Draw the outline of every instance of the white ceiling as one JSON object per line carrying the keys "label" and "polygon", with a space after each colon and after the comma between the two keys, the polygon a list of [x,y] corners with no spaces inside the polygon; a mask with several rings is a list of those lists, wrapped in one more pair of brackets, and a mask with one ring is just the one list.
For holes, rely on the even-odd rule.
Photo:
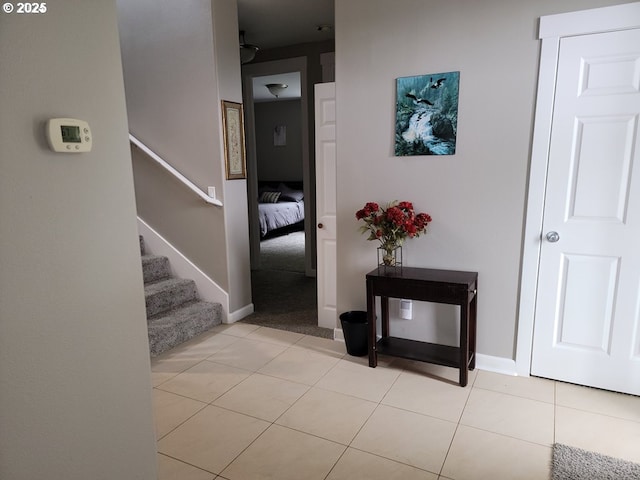
{"label": "white ceiling", "polygon": [[322,25],[334,25],[334,0],[237,0],[238,8],[239,29],[245,31],[245,42],[249,44],[255,44],[261,49],[266,49],[309,42],[316,42],[334,38],[334,31],[322,32],[318,31],[318,27]]}

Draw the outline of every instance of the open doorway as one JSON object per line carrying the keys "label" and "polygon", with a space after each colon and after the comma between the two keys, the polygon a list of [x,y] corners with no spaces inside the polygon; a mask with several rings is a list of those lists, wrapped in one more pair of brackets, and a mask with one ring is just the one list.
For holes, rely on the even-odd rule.
{"label": "open doorway", "polygon": [[[315,276],[315,244],[314,233],[315,199],[313,174],[310,162],[309,119],[308,121],[309,103],[307,91],[307,63],[306,56],[247,65],[243,66],[243,98],[245,113],[245,128],[247,159],[247,182],[249,206],[251,261],[252,269],[260,266],[260,228],[258,202],[260,194],[260,182],[272,181],[279,182],[285,178],[301,184],[304,197],[305,270],[307,276]],[[259,134],[263,145],[271,144],[271,151],[266,154],[272,156],[260,169],[257,148]],[[265,87],[269,83],[283,83],[289,85],[277,98]],[[264,130],[258,133],[256,129],[256,111],[266,111],[267,119],[264,124]],[[286,151],[289,158],[281,163],[279,153]],[[299,138],[294,139],[291,135],[299,131]],[[286,114],[277,113],[287,108],[287,103],[289,108]],[[270,97],[274,98],[275,102],[263,102]],[[277,142],[285,142],[287,145],[272,145]],[[292,158],[298,151],[299,159]],[[274,120],[268,124],[270,114]],[[261,179],[258,174],[267,176]],[[296,114],[294,108],[298,109]]]}
{"label": "open doorway", "polygon": [[255,142],[255,172],[258,184],[258,219],[259,253],[252,261],[252,268],[294,272],[307,274],[306,261],[306,241],[304,228],[309,218],[307,214],[310,193],[305,194],[305,173],[303,152],[308,146],[303,144],[302,119],[301,75],[298,70],[279,74],[252,77],[253,107],[253,126]]}
{"label": "open doorway", "polygon": [[[306,57],[288,59],[243,66],[243,88],[247,153],[247,177],[251,248],[252,294],[255,313],[246,318],[246,322],[302,333],[333,338],[331,330],[318,328],[317,307],[317,288],[315,276],[315,183],[311,161],[308,114],[309,110],[306,73]],[[268,89],[267,85],[286,85],[286,87]]]}

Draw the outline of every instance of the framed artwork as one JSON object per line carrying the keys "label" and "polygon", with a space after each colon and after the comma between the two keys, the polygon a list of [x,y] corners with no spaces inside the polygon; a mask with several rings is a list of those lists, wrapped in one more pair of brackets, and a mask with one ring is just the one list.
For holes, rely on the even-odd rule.
{"label": "framed artwork", "polygon": [[284,125],[276,125],[274,128],[274,146],[286,146],[286,126]]}
{"label": "framed artwork", "polygon": [[397,78],[396,91],[395,151],[395,156],[434,155],[454,155],[456,150],[459,87],[459,72],[447,72]]}
{"label": "framed artwork", "polygon": [[242,104],[223,100],[222,102],[223,114],[224,150],[225,154],[226,176],[228,180],[235,179],[246,179],[246,163]]}

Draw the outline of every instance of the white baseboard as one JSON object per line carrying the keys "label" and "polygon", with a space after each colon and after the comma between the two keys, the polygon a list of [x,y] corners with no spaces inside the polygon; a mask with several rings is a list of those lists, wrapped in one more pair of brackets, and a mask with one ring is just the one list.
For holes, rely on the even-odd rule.
{"label": "white baseboard", "polygon": [[[191,279],[195,281],[199,295],[202,300],[221,304],[223,312],[223,323],[229,323],[229,300],[228,293],[221,288],[216,282],[209,277],[163,237],[151,227],[138,217],[138,228],[139,234],[143,236],[146,251],[150,254],[165,256],[169,258],[171,271],[175,277]],[[240,316],[232,321],[236,321],[244,317]],[[251,303],[251,311],[253,311],[253,306]]]}
{"label": "white baseboard", "polygon": [[234,311],[229,314],[225,323],[230,323],[228,324],[234,323],[246,317],[254,312],[254,307],[253,303],[246,306]]}
{"label": "white baseboard", "polygon": [[334,340],[343,342],[344,344],[344,334],[343,330],[338,328],[334,328]]}
{"label": "white baseboard", "polygon": [[513,376],[517,375],[515,360],[512,359],[481,354],[476,354],[476,367],[479,369],[502,374]]}

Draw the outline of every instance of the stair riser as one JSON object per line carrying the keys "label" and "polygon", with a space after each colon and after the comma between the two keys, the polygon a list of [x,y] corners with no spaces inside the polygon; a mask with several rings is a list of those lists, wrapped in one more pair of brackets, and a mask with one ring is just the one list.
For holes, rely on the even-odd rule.
{"label": "stair riser", "polygon": [[144,283],[150,283],[161,279],[170,277],[171,273],[168,258],[164,257],[155,256],[153,257],[147,257],[142,259],[143,275]]}
{"label": "stair riser", "polygon": [[150,294],[145,295],[147,318],[149,318],[177,307],[185,303],[191,302],[197,299],[197,292],[195,282],[191,282],[173,285],[171,285],[160,291]]}
{"label": "stair riser", "polygon": [[156,356],[165,351],[170,349],[215,326],[221,324],[223,315],[222,306],[218,303],[199,301],[195,281],[182,279],[172,277],[168,258],[161,256],[145,255],[144,239],[141,235],[139,238],[143,272],[150,352],[152,356]]}
{"label": "stair riser", "polygon": [[180,344],[221,323],[222,315],[221,305],[212,303],[200,302],[196,308],[192,308],[188,314],[178,312],[173,315],[169,315],[160,319],[150,321],[148,330],[151,356],[155,356]]}

